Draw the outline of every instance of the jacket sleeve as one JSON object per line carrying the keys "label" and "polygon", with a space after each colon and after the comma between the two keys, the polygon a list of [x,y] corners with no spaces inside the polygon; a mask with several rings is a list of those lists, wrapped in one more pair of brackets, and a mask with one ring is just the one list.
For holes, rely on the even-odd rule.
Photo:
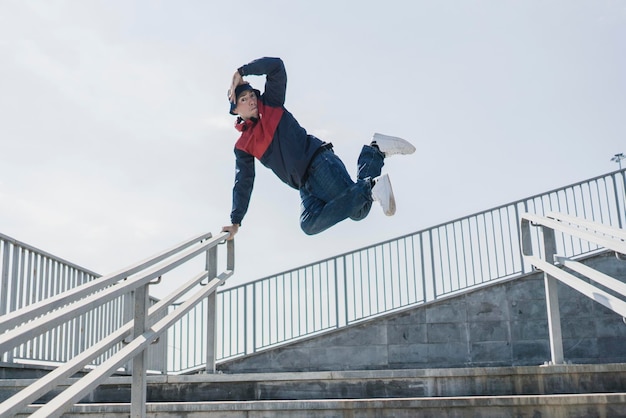
{"label": "jacket sleeve", "polygon": [[249,75],[266,75],[265,89],[263,95],[264,102],[270,106],[279,107],[284,105],[286,93],[287,76],[283,61],[279,58],[264,57],[255,60],[239,68],[239,72],[242,76]]}
{"label": "jacket sleeve", "polygon": [[255,174],[255,164],[253,156],[241,150],[235,149],[236,163],[235,180],[233,190],[233,195],[231,217],[231,223],[240,225],[248,209],[254,182]]}

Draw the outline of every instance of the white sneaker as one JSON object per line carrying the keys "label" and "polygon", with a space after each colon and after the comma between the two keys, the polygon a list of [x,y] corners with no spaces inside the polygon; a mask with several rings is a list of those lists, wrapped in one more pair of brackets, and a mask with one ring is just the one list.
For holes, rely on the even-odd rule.
{"label": "white sneaker", "polygon": [[373,179],[374,184],[372,188],[372,199],[379,202],[381,205],[386,216],[391,216],[395,214],[396,208],[395,200],[392,188],[388,174],[385,174],[380,176]]}
{"label": "white sneaker", "polygon": [[405,140],[401,138],[385,135],[378,133],[374,133],[372,140],[372,144],[374,144],[378,147],[380,151],[384,153],[386,157],[397,154],[405,155],[414,153],[416,149],[412,144]]}

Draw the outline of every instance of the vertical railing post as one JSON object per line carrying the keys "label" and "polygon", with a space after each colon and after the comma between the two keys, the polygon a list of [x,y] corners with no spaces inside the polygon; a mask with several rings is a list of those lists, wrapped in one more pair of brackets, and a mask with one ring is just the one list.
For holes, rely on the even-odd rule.
{"label": "vertical railing post", "polygon": [[[248,348],[249,341],[248,334],[248,325],[249,321],[248,314],[248,304],[249,306],[248,292],[249,286],[242,287],[243,293],[243,304],[244,302],[243,311],[243,345],[243,352],[242,354],[246,355],[249,353]],[[239,352],[239,349],[236,350]]]}
{"label": "vertical railing post", "polygon": [[[146,384],[147,347],[134,357],[132,361],[132,371],[131,404],[131,418],[145,418],[146,414],[146,395],[147,391]],[[134,314],[133,337],[137,338],[143,334],[148,326],[148,286],[147,284],[134,290]]]}
{"label": "vertical railing post", "polygon": [[[523,252],[521,248],[521,244],[520,246],[518,242],[518,253],[520,265],[520,273],[522,274],[526,273],[526,270],[524,261]],[[514,225],[519,225],[521,222],[521,217],[519,211],[518,205],[516,203],[515,205],[515,218],[516,224]],[[511,237],[511,243],[513,243],[513,237]],[[519,234],[519,229],[518,232]]]}
{"label": "vertical railing post", "polygon": [[[215,373],[216,351],[216,318],[217,314],[216,297],[216,292],[212,292],[208,297],[207,304],[206,331],[207,344],[206,367],[206,373]],[[209,282],[217,277],[217,247],[215,246],[207,249],[206,264],[206,270],[208,273],[208,280]]]}
{"label": "vertical railing post", "polygon": [[[349,325],[349,312],[348,303],[349,299],[348,290],[347,256],[345,254],[342,261],[343,269],[343,276],[344,298],[344,313],[345,321],[344,325]],[[355,299],[353,298],[353,304]]]}
{"label": "vertical railing post", "polygon": [[256,295],[256,282],[252,282],[252,298],[251,302],[252,310],[252,349],[251,353],[255,353],[257,348],[257,312],[258,312],[256,300],[257,300]]}
{"label": "vertical railing post", "polygon": [[[2,249],[2,269],[0,272],[0,315],[8,314],[8,307],[9,299],[8,301],[9,278],[9,257],[12,244],[8,241],[0,241],[0,249]],[[5,353],[0,353],[0,361],[11,361],[10,358],[12,354],[12,351]]]}
{"label": "vertical railing post", "polygon": [[2,269],[0,272],[0,280],[1,284],[0,293],[0,315],[8,314],[8,306],[9,300],[8,296],[9,282],[9,263],[10,255],[11,243],[7,241],[3,241],[4,245],[0,245],[0,247],[2,250]]}
{"label": "vertical railing post", "polygon": [[[621,192],[622,198],[623,210],[619,212],[619,203],[617,204],[618,210],[618,222],[619,228],[623,228],[622,217],[623,215],[626,222],[626,170],[621,172],[622,187],[623,191]],[[617,183],[616,181],[613,183]]]}
{"label": "vertical railing post", "polygon": [[[560,315],[558,296],[558,280],[544,272],[544,280],[546,296],[546,301],[549,331],[551,355],[553,365],[564,363],[562,337]],[[546,262],[554,263],[554,256],[556,253],[556,242],[553,228],[542,227],[545,258]]]}
{"label": "vertical railing post", "polygon": [[[610,177],[613,185],[613,189],[616,206],[616,214],[619,228],[622,228],[622,214],[620,208],[620,203],[624,203],[624,197],[620,198],[620,194],[618,191],[618,184],[617,175],[615,175]],[[626,211],[626,204],[625,206],[624,205]],[[626,193],[623,194],[626,196]]]}
{"label": "vertical railing post", "polygon": [[[19,252],[18,250],[20,247],[14,243],[13,247],[12,262],[10,278],[10,284],[11,292],[9,296],[8,304],[8,308],[6,312],[10,312],[14,311],[17,307],[18,290],[19,274],[18,275],[19,267]],[[14,362],[14,354],[17,349],[17,347],[5,353],[7,354],[6,361],[10,363]],[[8,288],[4,286],[4,291],[8,293]]]}
{"label": "vertical railing post", "polygon": [[433,242],[433,230],[432,228],[428,230],[429,237],[430,253],[430,258],[432,277],[432,288],[433,300],[438,300],[437,287],[436,279],[435,258]]}
{"label": "vertical railing post", "polygon": [[333,270],[335,288],[334,292],[335,292],[334,296],[335,298],[334,302],[335,306],[335,311],[336,325],[335,329],[340,327],[340,319],[339,296],[339,280],[338,276],[337,257],[333,258],[333,264],[334,272]]}
{"label": "vertical railing post", "polygon": [[[122,323],[126,324],[133,320],[134,316],[135,296],[133,291],[125,293],[122,298],[123,303],[122,312]],[[91,330],[92,333],[96,325],[93,316],[91,316],[91,320],[86,322],[86,328]],[[129,363],[124,364],[123,368],[125,372],[131,372],[132,366],[132,361],[127,362]],[[123,340],[122,344],[126,344],[131,343],[133,336],[129,335]]]}
{"label": "vertical railing post", "polygon": [[[226,259],[226,270],[234,273],[235,267],[235,240],[231,239],[226,241],[227,252]],[[246,348],[247,340],[247,311],[244,314],[243,326],[244,326],[243,334],[244,332],[244,346]],[[243,309],[247,309],[247,302],[245,308]],[[245,348],[243,351],[247,353]],[[233,345],[231,342],[231,348]]]}

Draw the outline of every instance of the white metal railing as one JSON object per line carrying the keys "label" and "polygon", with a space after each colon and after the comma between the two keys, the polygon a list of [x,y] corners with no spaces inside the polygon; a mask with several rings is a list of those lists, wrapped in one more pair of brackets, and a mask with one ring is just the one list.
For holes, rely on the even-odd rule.
{"label": "white metal railing", "polygon": [[[217,292],[217,347],[207,347],[206,324],[207,312],[214,310],[205,298],[149,349],[149,369],[169,373],[182,373],[204,368],[207,350],[215,349],[216,359],[223,361],[357,322],[389,312],[421,304],[499,280],[516,277],[532,272],[532,265],[523,258],[519,235],[520,214],[530,212],[540,215],[553,211],[570,214],[620,228],[626,225],[624,198],[626,170],[619,170],[396,238]],[[98,275],[0,234],[0,312],[7,314],[91,281]],[[97,307],[4,353],[4,362],[22,360],[64,362],[108,336],[132,318],[132,301],[128,292],[123,296]],[[571,257],[595,251],[601,246],[575,237],[558,236],[559,254]],[[91,364],[101,364],[123,346],[121,341],[117,346],[95,358]]]}
{"label": "white metal railing", "polygon": [[[520,243],[520,214],[531,212],[540,215],[554,210],[620,228],[626,225],[626,170],[621,170],[553,190],[393,239],[220,291],[217,297],[219,317],[217,355],[221,362],[295,340],[358,322],[379,315],[432,301],[496,281],[520,276],[533,272],[531,264],[524,259]],[[173,327],[170,334],[171,341],[183,341],[190,335],[202,335],[202,307],[198,306],[184,321],[189,325]],[[557,243],[561,254],[571,257],[599,250],[598,244],[574,237],[560,237]],[[189,349],[170,354],[168,370],[175,373],[189,371],[200,366]]]}
{"label": "white metal railing", "polygon": [[[25,319],[33,318],[75,298],[83,297],[103,282],[94,282],[100,275],[82,267],[0,233],[0,333],[6,331]],[[0,360],[6,362],[27,362],[31,364],[59,364],[65,362],[110,334],[132,318],[132,300],[130,292],[88,311],[54,328],[50,329],[4,353],[0,352]],[[165,339],[149,348],[149,369],[165,373],[167,345]],[[92,366],[100,364],[121,347],[121,343],[93,360]],[[108,277],[107,283],[112,283],[125,276],[133,273],[133,269],[126,269]],[[157,303],[157,299],[151,298],[151,304]]]}
{"label": "white metal railing", "polygon": [[[626,261],[626,230],[560,213],[548,213],[547,216],[524,214],[521,220],[521,240],[524,257],[530,264],[544,272],[545,285],[552,364],[563,364],[564,360],[558,296],[557,280],[574,289],[618,314],[626,319],[626,283],[563,255],[557,255],[563,248],[556,245],[566,237],[573,237],[596,244],[599,248],[614,251],[618,259]],[[580,276],[588,279],[584,280]]]}
{"label": "white metal railing", "polygon": [[[202,300],[209,299],[209,306],[215,306],[215,291],[234,272],[234,240],[226,241],[229,233],[221,233],[216,237],[206,234],[195,237],[144,261],[113,274],[92,281],[0,317],[0,354],[29,341],[48,330],[58,327],[129,292],[134,294],[134,318],[31,385],[11,397],[0,404],[0,417],[11,416],[53,389],[76,372],[83,369],[102,353],[115,349],[114,353],[89,373],[40,408],[32,417],[57,417],[100,384],[122,366],[132,360],[131,417],[145,417],[147,353],[147,348]],[[159,302],[149,307],[148,286],[166,273],[206,253],[206,263],[204,269]],[[205,364],[207,371],[215,372],[215,313],[214,309],[203,322],[207,330],[204,334],[207,338]],[[218,275],[217,270],[218,259],[217,245],[227,242],[226,269]],[[173,311],[167,314],[168,307],[202,284],[201,288]]]}

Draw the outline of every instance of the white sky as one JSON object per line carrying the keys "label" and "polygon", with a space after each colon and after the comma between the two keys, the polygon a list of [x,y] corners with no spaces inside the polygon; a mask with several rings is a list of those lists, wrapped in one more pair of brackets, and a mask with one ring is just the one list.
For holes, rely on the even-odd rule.
{"label": "white sky", "polygon": [[[236,240],[237,271],[230,284],[246,282],[618,169],[610,157],[626,150],[626,1],[396,1],[283,0],[279,1],[37,1],[1,0],[0,11],[0,232],[105,275],[205,231],[216,233],[229,222],[234,164],[232,148],[237,136],[225,95],[235,68],[261,56],[280,56],[285,62],[289,78],[286,106],[308,131],[333,144],[354,176],[359,149],[376,131],[408,138],[418,147],[414,156],[389,158],[383,171],[390,173],[397,199],[397,215],[388,219],[377,205],[363,222],[346,221],[320,235],[308,237],[299,228],[299,194],[282,183],[259,163],[251,206]],[[155,295],[164,296],[168,284],[156,288]],[[262,89],[263,79],[249,79]]]}

